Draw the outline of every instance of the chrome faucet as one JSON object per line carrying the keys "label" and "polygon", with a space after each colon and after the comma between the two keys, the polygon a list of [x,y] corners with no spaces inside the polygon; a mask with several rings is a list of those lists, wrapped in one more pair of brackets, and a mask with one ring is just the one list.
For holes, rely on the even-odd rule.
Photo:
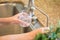
{"label": "chrome faucet", "polygon": [[[29,4],[25,6],[23,10],[27,12],[32,19],[31,21],[30,28],[33,30],[41,27],[42,25],[38,20],[36,16],[34,14],[34,10],[38,10],[40,12],[44,15],[45,15],[47,19],[46,22],[47,20],[46,25],[47,23],[46,27],[48,27],[48,22],[49,18],[48,15],[36,6],[34,4],[34,0],[29,0],[28,3]],[[21,7],[16,8],[19,10],[17,11],[21,11],[18,9]]]}
{"label": "chrome faucet", "polygon": [[42,14],[46,16],[47,20],[46,25],[47,28],[48,26],[48,24],[49,16],[44,12],[40,9],[37,9],[39,8],[34,5],[34,0],[29,0],[28,4],[27,8],[28,6],[29,13],[32,18],[32,21],[30,26],[32,30],[36,29],[40,27],[41,27],[41,25],[38,20],[36,16],[34,15],[34,11],[35,9],[42,13]]}

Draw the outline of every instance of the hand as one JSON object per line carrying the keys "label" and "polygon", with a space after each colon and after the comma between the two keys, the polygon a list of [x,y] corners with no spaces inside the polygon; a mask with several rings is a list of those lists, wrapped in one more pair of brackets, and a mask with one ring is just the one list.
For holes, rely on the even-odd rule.
{"label": "hand", "polygon": [[[31,24],[29,23],[19,19],[20,16],[22,16],[20,12],[19,14],[17,14],[9,18],[12,20],[11,23],[20,24],[20,26],[23,25],[25,27],[27,27]],[[30,21],[31,19],[30,17],[29,19],[27,15],[29,14],[25,13],[23,15],[27,17],[26,21],[27,20]]]}
{"label": "hand", "polygon": [[51,30],[50,29],[49,27],[44,27],[40,28],[42,32],[43,33],[47,33]]}
{"label": "hand", "polygon": [[43,33],[41,34],[48,33],[50,31],[49,27],[42,27],[37,29],[36,29],[31,32],[32,34],[32,32],[37,33]]}
{"label": "hand", "polygon": [[34,40],[34,39],[36,35],[36,34],[40,32],[41,33],[45,33],[45,31],[43,32],[41,31],[45,29],[49,30],[49,27],[43,27],[38,29],[37,29],[27,33],[20,34],[10,35],[3,36],[1,37],[0,35],[0,40]]}

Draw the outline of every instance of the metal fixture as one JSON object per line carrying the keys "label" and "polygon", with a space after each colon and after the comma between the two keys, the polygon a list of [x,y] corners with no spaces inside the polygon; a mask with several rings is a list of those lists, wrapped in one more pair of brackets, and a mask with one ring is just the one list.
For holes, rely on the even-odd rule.
{"label": "metal fixture", "polygon": [[31,26],[29,26],[33,29],[39,28],[41,26],[38,21],[36,16],[34,16],[34,11],[35,9],[42,13],[42,14],[46,16],[47,20],[46,19],[47,23],[46,21],[46,27],[48,27],[48,22],[49,18],[47,14],[40,9],[37,9],[39,8],[34,5],[34,0],[29,0],[28,4],[27,8],[28,6],[29,13],[31,16],[33,21],[32,22]]}

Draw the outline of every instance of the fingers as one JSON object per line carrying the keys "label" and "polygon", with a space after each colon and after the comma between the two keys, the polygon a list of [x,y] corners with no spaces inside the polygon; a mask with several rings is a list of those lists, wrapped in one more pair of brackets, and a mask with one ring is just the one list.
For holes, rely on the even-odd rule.
{"label": "fingers", "polygon": [[18,19],[14,19],[11,23],[12,24],[18,24],[22,27],[27,27],[31,24]]}
{"label": "fingers", "polygon": [[15,20],[11,23],[20,24],[20,26],[24,27],[28,27],[29,26],[31,22],[31,18],[30,17],[27,13],[23,12],[21,13],[19,13],[12,17],[13,20]]}
{"label": "fingers", "polygon": [[48,33],[50,31],[49,27],[42,27],[44,28],[40,28],[43,34],[44,33]]}
{"label": "fingers", "polygon": [[41,34],[48,33],[50,31],[49,27],[42,27],[37,29],[36,29],[31,32],[33,32],[37,34],[38,33],[43,33]]}
{"label": "fingers", "polygon": [[21,14],[20,12],[19,18],[21,21],[20,26],[24,27],[28,27],[29,26],[31,22],[31,18],[30,17],[27,13],[23,12]]}
{"label": "fingers", "polygon": [[20,26],[25,27],[27,27],[31,24],[23,21],[21,21],[20,24]]}

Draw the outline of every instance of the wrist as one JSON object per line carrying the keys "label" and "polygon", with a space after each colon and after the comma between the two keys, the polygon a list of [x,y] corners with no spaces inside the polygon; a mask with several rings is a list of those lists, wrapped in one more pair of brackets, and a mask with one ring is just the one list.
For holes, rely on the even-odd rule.
{"label": "wrist", "polygon": [[39,29],[41,28],[37,29],[31,32],[29,32],[29,36],[32,37],[33,40],[37,34],[40,33],[42,34],[42,31]]}
{"label": "wrist", "polygon": [[13,20],[9,17],[7,18],[0,18],[0,23],[9,23]]}

